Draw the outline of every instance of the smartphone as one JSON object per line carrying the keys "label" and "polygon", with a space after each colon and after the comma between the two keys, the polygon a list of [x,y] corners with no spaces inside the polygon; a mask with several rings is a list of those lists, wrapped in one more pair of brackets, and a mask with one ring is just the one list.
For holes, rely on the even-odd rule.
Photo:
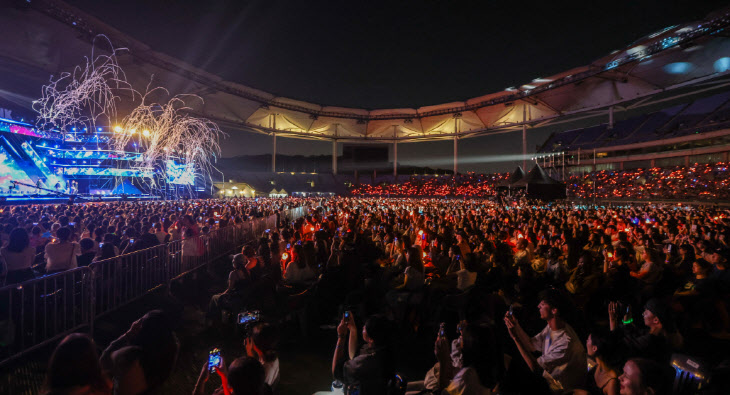
{"label": "smartphone", "polygon": [[446,324],[442,322],[440,325],[439,329],[438,336],[443,338],[444,337],[446,336],[445,329]]}
{"label": "smartphone", "polygon": [[39,224],[37,223],[33,223],[33,226],[37,226]]}
{"label": "smartphone", "polygon": [[238,316],[238,323],[241,324],[245,324],[252,321],[256,319],[256,315],[249,313],[240,313]]}
{"label": "smartphone", "polygon": [[71,226],[75,226],[75,222],[69,222],[68,225]]}
{"label": "smartphone", "polygon": [[135,241],[135,239],[129,239],[129,243],[130,245],[134,243]]}
{"label": "smartphone", "polygon": [[99,243],[99,248],[101,249],[103,247],[103,243]]}
{"label": "smartphone", "polygon": [[672,244],[668,244],[667,249],[668,247],[668,252],[671,253],[672,249]]}
{"label": "smartphone", "polygon": [[344,312],[344,317],[345,321],[349,321],[351,317],[351,313],[349,310]]}
{"label": "smartphone", "polygon": [[211,372],[214,372],[221,367],[222,361],[220,353],[220,350],[216,348],[209,352],[208,366],[208,370]]}
{"label": "smartphone", "polygon": [[291,244],[289,243],[287,243],[286,248],[287,250],[291,249]]}
{"label": "smartphone", "polygon": [[513,316],[514,314],[513,305],[510,304],[509,308],[508,313],[509,316]]}
{"label": "smartphone", "polygon": [[266,233],[270,233],[270,229],[266,229],[265,232]]}

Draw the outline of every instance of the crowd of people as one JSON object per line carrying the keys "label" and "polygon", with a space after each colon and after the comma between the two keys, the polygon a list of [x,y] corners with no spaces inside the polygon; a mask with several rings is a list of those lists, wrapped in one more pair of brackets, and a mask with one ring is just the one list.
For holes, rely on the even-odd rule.
{"label": "crowd of people", "polygon": [[457,175],[456,177],[446,175],[440,176],[413,177],[402,183],[379,184],[379,185],[362,184],[354,186],[350,191],[353,196],[407,196],[411,197],[464,196],[474,197],[494,195],[496,186],[508,179],[509,173],[481,174],[474,174],[470,173]]}
{"label": "crowd of people", "polygon": [[201,247],[195,238],[200,235],[207,235],[219,229],[244,223],[247,219],[280,214],[284,209],[300,205],[302,200],[294,198],[283,198],[258,201],[200,200],[192,202],[155,202],[133,203],[127,202],[9,206],[0,209],[0,285],[13,284],[46,275],[110,260],[115,257],[173,241],[182,240],[182,255],[193,257],[202,255]]}
{"label": "crowd of people", "polygon": [[730,173],[728,169],[728,163],[721,162],[714,164],[695,164],[689,167],[681,166],[663,168],[659,167],[641,169],[591,172],[581,176],[571,176],[567,182],[569,197],[582,198],[624,198],[650,200],[667,199],[687,199],[712,201],[721,200],[726,201],[730,199]]}
{"label": "crowd of people", "polygon": [[[277,384],[287,372],[278,370],[278,320],[271,319],[282,307],[286,310],[305,293],[309,296],[309,323],[314,327],[336,321],[331,368],[333,393],[364,394],[460,394],[672,394],[674,354],[689,354],[708,381],[702,388],[709,394],[728,393],[727,354],[710,352],[725,349],[730,331],[730,275],[728,271],[730,212],[721,209],[647,205],[610,208],[544,204],[522,200],[500,205],[484,200],[341,198],[299,200],[310,214],[291,223],[282,221],[262,234],[256,245],[247,245],[234,257],[221,294],[212,295],[206,319],[213,328],[232,320],[247,324],[245,354],[227,366],[219,357],[206,360],[193,393],[202,395],[211,376],[220,376],[218,392],[237,395],[277,393]],[[49,393],[69,393],[69,389],[92,388],[94,393],[142,393],[156,387],[169,373],[179,346],[163,324],[144,340],[140,339],[145,318],[107,348],[95,365],[94,345],[85,337],[73,334],[59,345],[50,362],[64,361],[64,347],[87,349],[86,371],[55,382],[50,367],[46,387]],[[433,334],[434,366],[419,377],[398,377],[403,361],[399,346],[425,330]],[[206,207],[215,223],[215,210],[242,220],[247,200],[189,202],[186,215],[197,216],[196,207]],[[174,211],[175,203],[157,203],[149,214],[144,205],[124,206],[117,209],[131,216],[131,228],[161,211]],[[5,221],[31,210],[15,208]],[[284,202],[273,200],[267,209],[273,212]],[[72,362],[59,362],[61,373]],[[161,321],[162,313],[150,314]],[[156,362],[164,353],[165,363]]]}
{"label": "crowd of people", "polygon": [[[643,168],[627,170],[605,170],[570,176],[566,181],[567,197],[576,199],[611,198],[641,200],[677,199],[714,201],[719,200],[730,201],[730,173],[728,163],[720,162],[713,164],[697,164],[687,167],[683,166]],[[499,187],[506,188],[510,173],[495,173],[493,174],[467,174],[454,177],[449,176],[431,177],[413,177],[401,183],[362,184],[351,187],[352,196],[434,197],[474,197],[495,196]]]}

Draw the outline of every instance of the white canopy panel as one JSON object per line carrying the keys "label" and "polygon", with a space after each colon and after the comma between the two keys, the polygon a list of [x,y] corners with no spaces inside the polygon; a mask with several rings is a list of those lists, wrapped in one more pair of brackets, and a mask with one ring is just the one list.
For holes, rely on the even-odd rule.
{"label": "white canopy panel", "polygon": [[354,141],[431,140],[458,137],[469,137],[513,128],[526,123],[530,126],[651,96],[660,92],[686,86],[700,86],[701,82],[726,76],[730,68],[730,40],[727,36],[730,25],[730,14],[725,10],[715,12],[703,20],[669,28],[646,37],[587,66],[577,67],[555,75],[535,79],[522,85],[463,101],[411,108],[369,110],[326,106],[283,97],[228,81],[158,52],[77,9],[57,0],[30,3],[24,8],[10,8],[0,16],[0,70],[14,70],[0,75],[1,87],[18,85],[18,74],[22,74],[23,84],[33,88],[26,92],[16,92],[29,101],[52,74],[70,70],[89,54],[91,41],[100,33],[109,37],[116,46],[130,49],[119,57],[128,79],[137,90],[144,91],[146,86],[165,86],[171,94],[195,94],[203,100],[189,99],[189,104],[193,112],[229,127],[291,137]]}

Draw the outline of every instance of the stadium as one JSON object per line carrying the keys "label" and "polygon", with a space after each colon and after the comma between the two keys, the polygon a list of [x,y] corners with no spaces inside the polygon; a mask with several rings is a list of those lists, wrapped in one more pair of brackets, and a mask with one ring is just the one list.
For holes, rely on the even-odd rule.
{"label": "stadium", "polygon": [[[546,76],[535,63],[535,78],[493,93],[416,108],[355,108],[290,98],[238,83],[168,54],[77,7],[59,0],[15,1],[0,14],[0,124],[0,366],[7,373],[0,383],[1,393],[158,393],[293,394],[715,394],[728,393],[730,334],[730,209],[730,10],[726,8],[650,33],[585,65],[564,64],[563,71]],[[426,147],[435,144],[449,153],[436,155]],[[252,156],[231,156],[248,145]]]}

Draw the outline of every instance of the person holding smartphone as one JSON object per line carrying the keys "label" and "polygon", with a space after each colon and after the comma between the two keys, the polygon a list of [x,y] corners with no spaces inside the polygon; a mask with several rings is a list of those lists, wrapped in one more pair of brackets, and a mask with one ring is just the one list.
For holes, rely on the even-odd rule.
{"label": "person holding smartphone", "polygon": [[279,362],[277,349],[279,340],[279,331],[274,325],[267,323],[260,322],[254,326],[251,331],[251,335],[245,339],[244,344],[247,355],[259,361],[265,369],[265,382],[272,390],[276,388],[280,378]]}
{"label": "person holding smartphone", "polygon": [[220,377],[221,385],[212,394],[219,395],[268,395],[272,393],[265,381],[265,374],[264,369],[260,362],[250,356],[245,356],[235,359],[227,368],[222,356],[218,355],[212,357],[220,360],[218,367],[211,369],[211,355],[205,362],[202,368],[198,379],[192,393],[194,395],[202,395],[206,393],[205,386],[212,374]]}
{"label": "person holding smartphone", "polygon": [[252,283],[250,275],[245,266],[246,260],[244,254],[235,254],[232,259],[232,269],[229,274],[226,290],[222,293],[218,294],[212,296],[208,308],[207,317],[209,324],[217,323],[221,321],[221,315],[223,307],[229,307],[236,306],[242,303],[247,297],[251,288]]}
{"label": "person holding smartphone", "polygon": [[358,388],[362,395],[374,395],[387,393],[388,381],[394,377],[395,373],[394,359],[391,338],[393,331],[391,323],[382,316],[372,316],[366,321],[361,333],[365,344],[358,352],[358,331],[354,315],[350,311],[346,312],[337,328],[338,339],[332,362],[332,373],[335,378],[351,388]]}

